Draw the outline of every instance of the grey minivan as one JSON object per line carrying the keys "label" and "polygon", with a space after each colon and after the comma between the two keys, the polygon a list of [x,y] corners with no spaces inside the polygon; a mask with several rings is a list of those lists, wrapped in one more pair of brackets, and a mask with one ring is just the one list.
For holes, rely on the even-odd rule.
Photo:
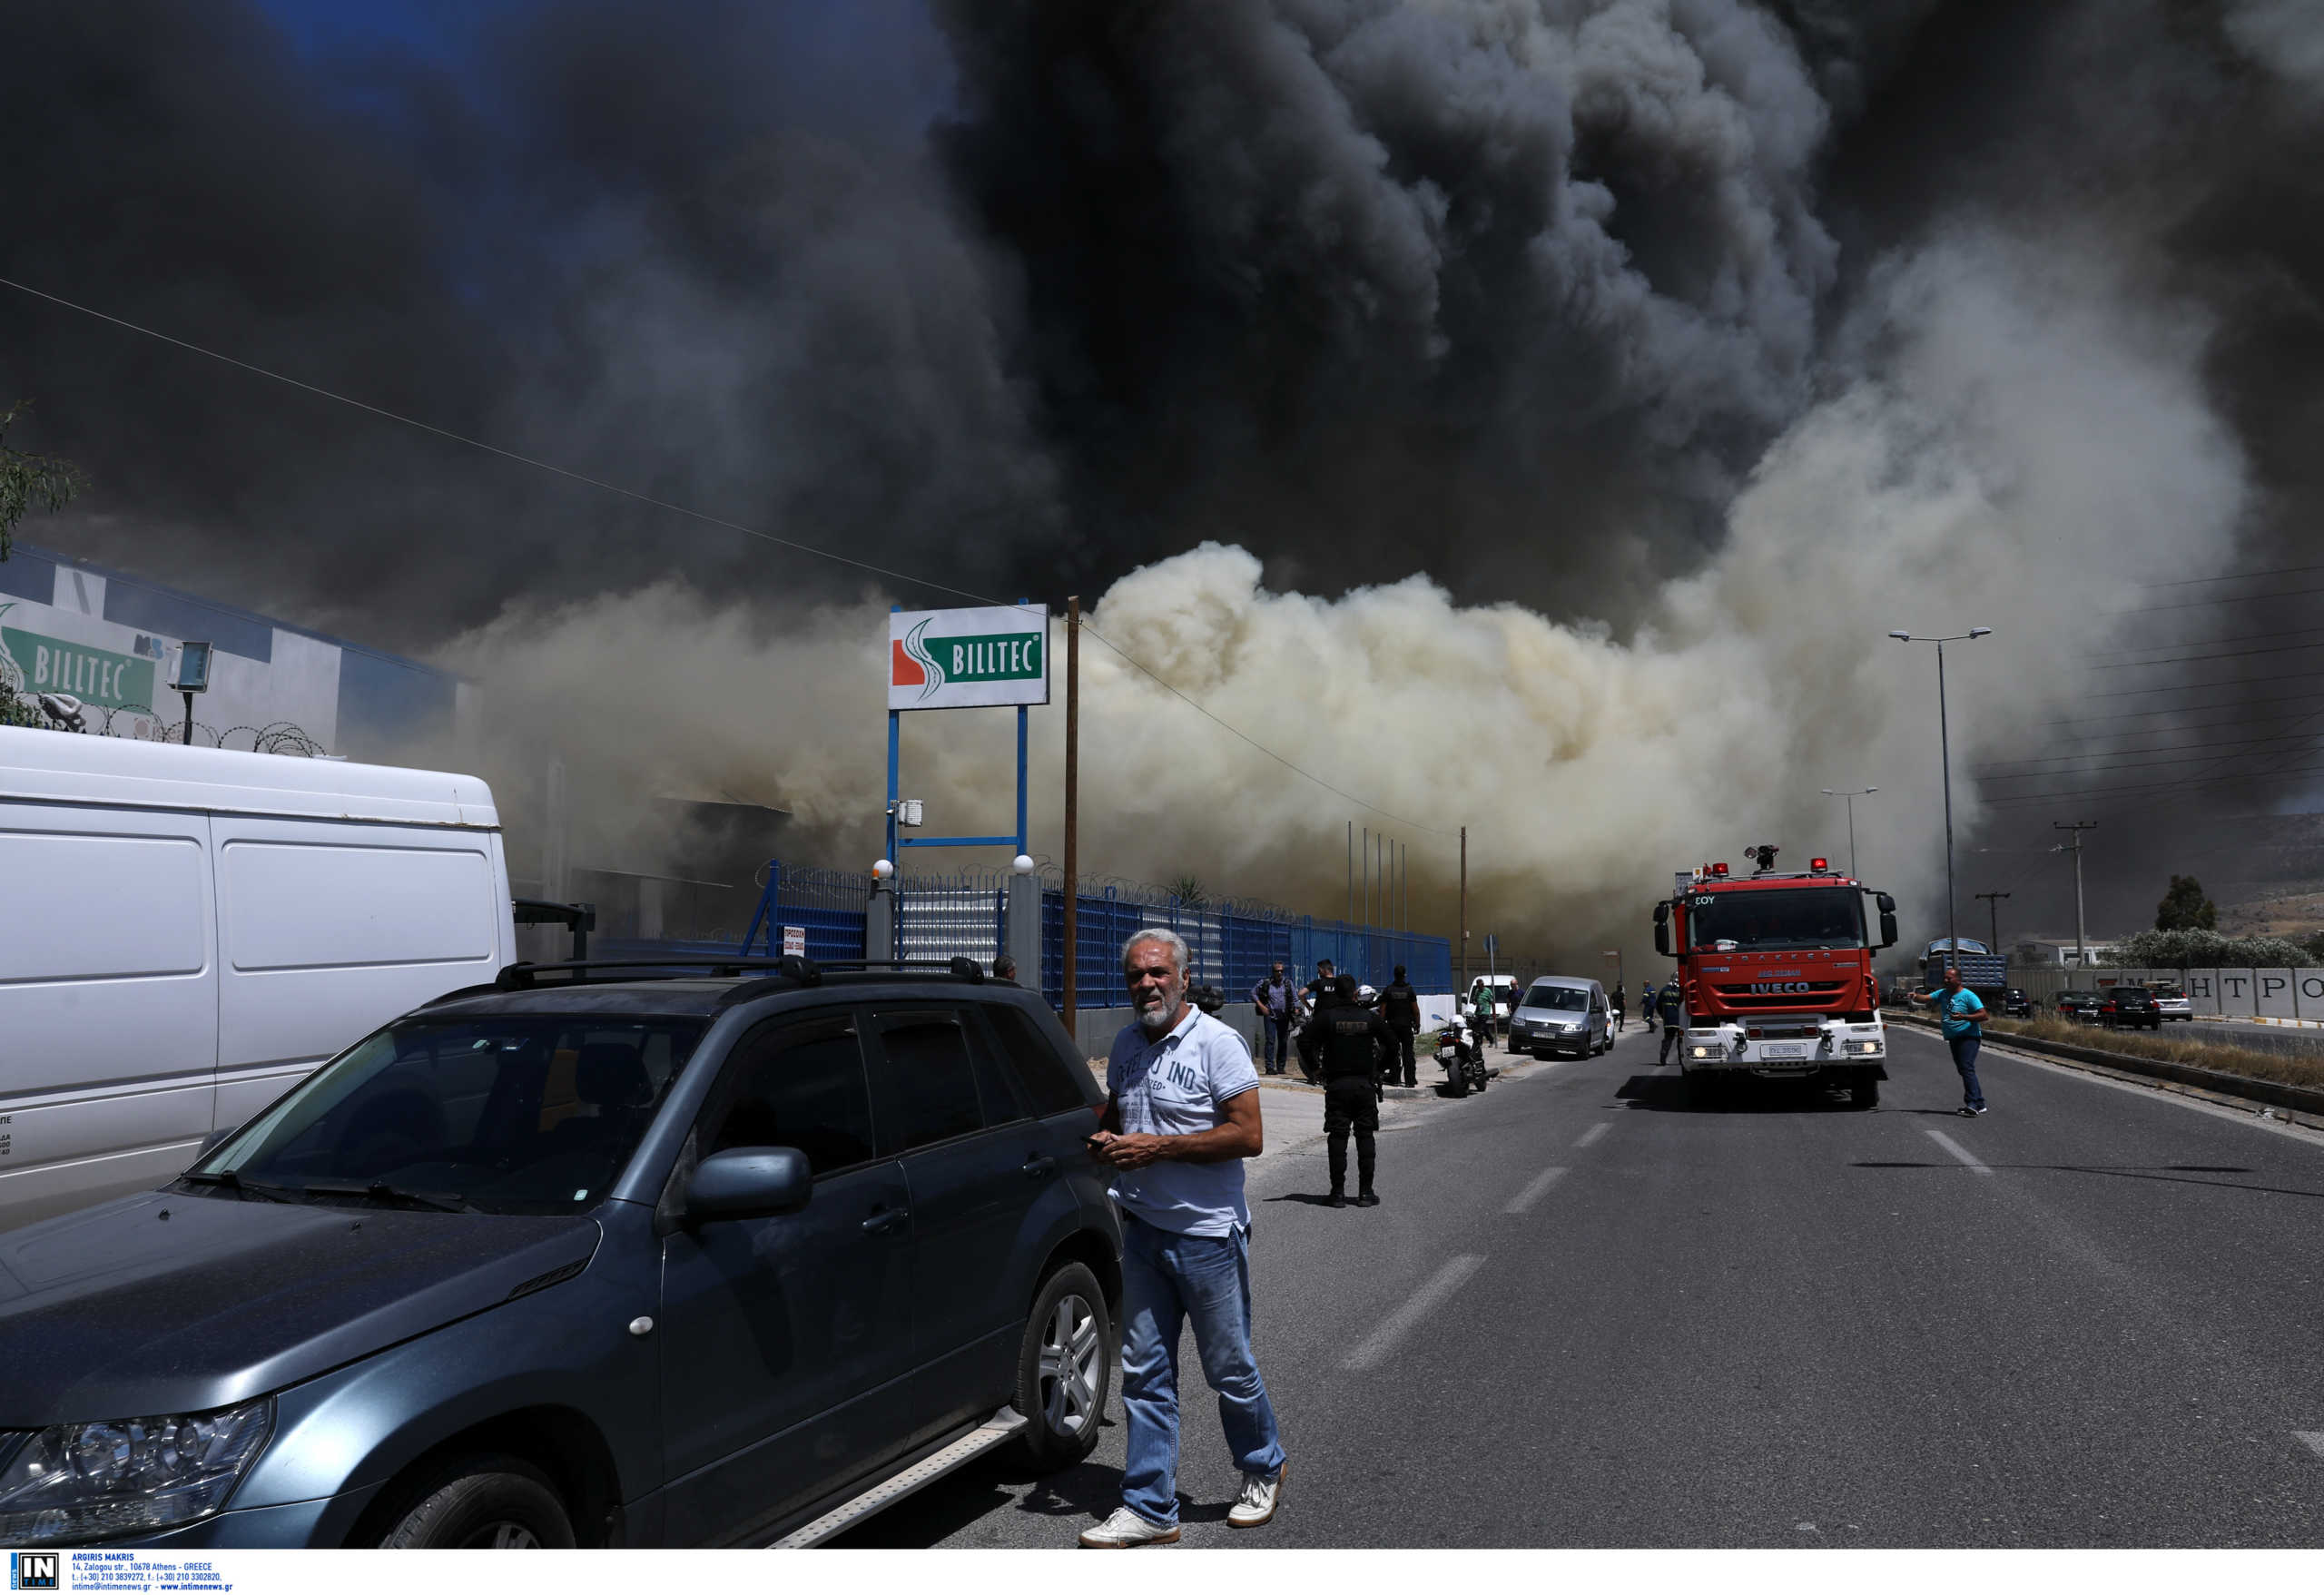
{"label": "grey minivan", "polygon": [[1530,1051],[1536,1058],[1561,1053],[1578,1058],[1610,1049],[1615,1042],[1606,995],[1597,980],[1580,978],[1547,976],[1535,979],[1523,993],[1509,1022],[1509,1045],[1512,1051]]}
{"label": "grey minivan", "polygon": [[734,1545],[775,1541],[949,1447],[1008,1433],[1043,1469],[1080,1461],[1098,1436],[1118,1295],[1119,1225],[1085,1146],[1100,1097],[1088,1070],[1039,998],[956,960],[950,971],[839,971],[790,958],[710,974],[522,965],[403,1016],[332,1060],[163,1187],[0,1236],[0,1541],[10,1545],[385,1546]]}

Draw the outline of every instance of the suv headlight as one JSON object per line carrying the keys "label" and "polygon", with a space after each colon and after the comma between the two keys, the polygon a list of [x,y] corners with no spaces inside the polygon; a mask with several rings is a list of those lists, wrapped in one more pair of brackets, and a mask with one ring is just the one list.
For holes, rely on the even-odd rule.
{"label": "suv headlight", "polygon": [[271,1435],[273,1413],[271,1397],[211,1413],[58,1425],[30,1434],[0,1472],[0,1542],[25,1545],[119,1538],[183,1524],[217,1512]]}

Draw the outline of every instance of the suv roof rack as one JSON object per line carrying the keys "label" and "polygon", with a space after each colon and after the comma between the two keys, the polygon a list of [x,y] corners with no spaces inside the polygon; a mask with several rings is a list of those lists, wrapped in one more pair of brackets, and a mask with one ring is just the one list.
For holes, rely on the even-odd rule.
{"label": "suv roof rack", "polygon": [[868,973],[940,972],[972,985],[987,980],[981,964],[960,955],[947,960],[857,960],[823,962],[795,955],[763,956],[675,955],[512,964],[502,969],[490,985],[465,988],[436,1000],[497,991],[528,989],[549,984],[541,976],[562,976],[556,986],[687,978],[706,972],[714,978],[754,974],[806,986],[821,985],[825,971]]}

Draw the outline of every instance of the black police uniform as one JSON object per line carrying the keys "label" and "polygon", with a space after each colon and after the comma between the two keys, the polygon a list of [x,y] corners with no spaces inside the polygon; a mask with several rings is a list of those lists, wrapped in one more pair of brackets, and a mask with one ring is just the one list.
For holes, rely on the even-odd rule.
{"label": "black police uniform", "polygon": [[1681,1042],[1681,996],[1676,980],[1666,984],[1656,994],[1654,1009],[1661,1022],[1663,1032],[1657,1065],[1669,1061],[1670,1052]]}
{"label": "black police uniform", "polygon": [[1337,1002],[1336,977],[1319,974],[1303,988],[1303,995],[1311,1018],[1298,1038],[1302,1070],[1311,1080],[1319,1078],[1319,1061],[1323,1044],[1322,1012]]}
{"label": "black police uniform", "polygon": [[1325,1128],[1333,1203],[1344,1205],[1347,1137],[1352,1128],[1356,1138],[1360,1205],[1377,1205],[1374,1189],[1378,1118],[1375,1069],[1392,1039],[1388,1026],[1377,1013],[1354,1002],[1352,989],[1337,996],[1323,1014],[1322,1067],[1325,1089]]}
{"label": "black police uniform", "polygon": [[1401,1062],[1402,1082],[1406,1088],[1417,1086],[1414,1037],[1420,1024],[1420,1010],[1416,989],[1405,980],[1391,982],[1380,994],[1380,1012],[1393,1037],[1393,1050],[1388,1055],[1388,1078],[1393,1084]]}

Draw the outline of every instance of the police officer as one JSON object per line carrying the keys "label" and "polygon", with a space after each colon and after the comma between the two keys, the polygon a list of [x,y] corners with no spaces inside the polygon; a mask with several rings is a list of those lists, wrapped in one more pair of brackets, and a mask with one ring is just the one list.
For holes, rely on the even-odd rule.
{"label": "police officer", "polygon": [[1610,991],[1610,1001],[1614,1029],[1617,1034],[1621,1033],[1626,1027],[1626,991],[1620,983]]}
{"label": "police officer", "polygon": [[1380,1204],[1374,1185],[1376,1154],[1374,1137],[1378,1126],[1377,1068],[1392,1039],[1390,1029],[1379,1014],[1357,1002],[1354,977],[1343,974],[1334,982],[1332,1006],[1323,1009],[1319,1022],[1323,1034],[1322,1067],[1325,1091],[1325,1127],[1331,1183],[1328,1206],[1343,1208],[1349,1204],[1344,1193],[1347,1137],[1352,1127],[1356,1138],[1359,1186],[1356,1206],[1369,1207]]}
{"label": "police officer", "polygon": [[1399,1058],[1402,1066],[1403,1084],[1409,1088],[1417,1085],[1414,1037],[1420,1026],[1420,1009],[1416,991],[1407,980],[1405,965],[1394,965],[1393,981],[1379,993],[1378,1009],[1393,1038],[1393,1049],[1387,1056],[1388,1083],[1394,1083]]}
{"label": "police officer", "polygon": [[1311,1082],[1318,1078],[1318,1065],[1324,1037],[1321,1014],[1337,1000],[1334,967],[1331,959],[1322,959],[1317,961],[1317,975],[1302,989],[1303,1005],[1309,1017],[1298,1038],[1302,1071]]}
{"label": "police officer", "polygon": [[1680,1021],[1681,997],[1679,986],[1674,975],[1657,993],[1654,999],[1654,1011],[1659,1019],[1663,1031],[1657,1066],[1669,1062],[1669,1054],[1679,1044],[1681,1037]]}

